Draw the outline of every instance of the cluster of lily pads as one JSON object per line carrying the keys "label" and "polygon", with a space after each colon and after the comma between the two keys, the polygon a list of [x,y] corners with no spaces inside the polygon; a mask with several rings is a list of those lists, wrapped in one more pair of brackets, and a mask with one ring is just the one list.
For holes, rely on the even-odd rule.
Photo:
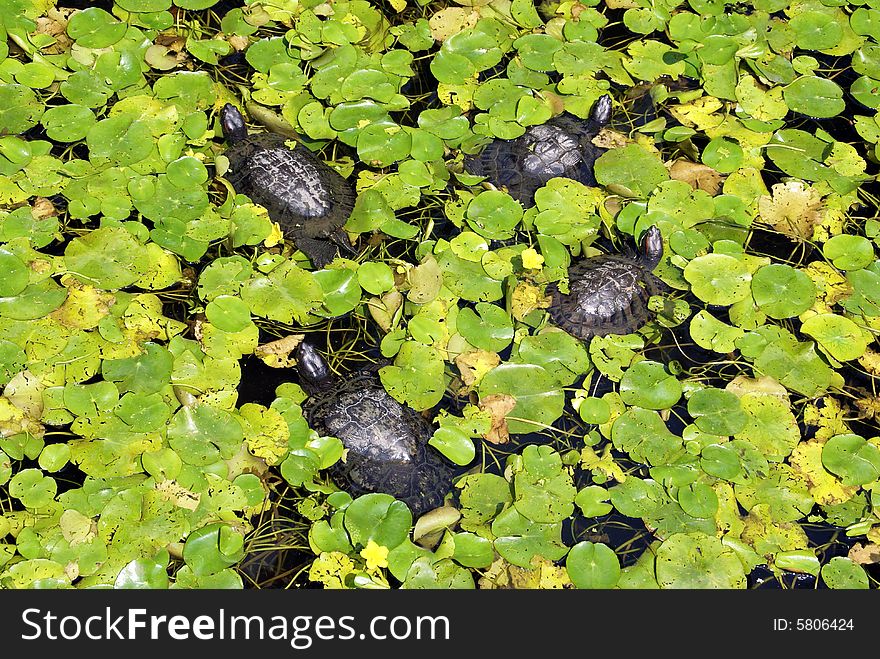
{"label": "cluster of lily pads", "polygon": [[[746,587],[757,573],[805,576],[834,589],[877,586],[880,557],[880,438],[877,433],[880,311],[880,223],[873,189],[880,138],[880,9],[873,0],[648,1],[366,0],[120,0],[82,4],[51,0],[0,0],[0,587],[242,587],[246,558],[282,499],[303,562],[286,586],[374,587]],[[315,434],[303,416],[292,351],[305,332],[345,336],[367,327],[350,341],[353,358],[385,359],[380,382],[394,398],[432,417],[432,446],[462,469],[446,506],[415,520],[405,504],[379,492],[354,498],[333,485],[324,471],[345,456],[340,440]],[[245,107],[252,121],[296,137],[356,183],[358,201],[346,228],[361,254],[317,270],[282,235],[265,210],[227,185],[218,111],[227,101]],[[579,341],[548,323],[546,284],[564,281],[568,265],[612,241],[622,246],[655,224],[663,233],[666,254],[656,271],[668,290],[650,301],[656,318],[637,332]],[[539,190],[530,209],[464,171],[462,161],[494,139],[512,139],[564,110],[583,118],[605,92],[615,99],[615,128],[601,132],[595,189],[560,177]],[[243,365],[257,359],[290,375],[264,403],[239,401]],[[346,372],[345,351],[330,353],[335,369]]]}

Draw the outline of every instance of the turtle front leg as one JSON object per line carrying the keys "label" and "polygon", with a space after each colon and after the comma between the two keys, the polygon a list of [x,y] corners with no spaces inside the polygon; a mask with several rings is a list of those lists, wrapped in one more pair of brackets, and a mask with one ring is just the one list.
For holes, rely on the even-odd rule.
{"label": "turtle front leg", "polygon": [[343,228],[339,228],[329,236],[329,240],[340,248],[340,250],[354,256],[358,255],[358,251],[351,243],[347,232]]}
{"label": "turtle front leg", "polygon": [[328,240],[301,237],[294,240],[297,248],[307,255],[315,268],[322,269],[334,259],[338,256],[337,246]]}

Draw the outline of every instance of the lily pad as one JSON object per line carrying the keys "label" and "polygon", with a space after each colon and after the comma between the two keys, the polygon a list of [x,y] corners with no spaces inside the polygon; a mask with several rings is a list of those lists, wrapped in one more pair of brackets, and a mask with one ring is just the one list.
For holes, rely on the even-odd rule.
{"label": "lily pad", "polygon": [[745,588],[746,583],[743,565],[734,551],[722,543],[718,538],[700,534],[675,534],[666,539],[658,549],[656,562],[657,580],[662,588]]}
{"label": "lily pad", "polygon": [[610,589],[616,585],[620,577],[621,572],[619,560],[613,550],[603,543],[596,543],[583,541],[571,548],[566,560],[566,570],[572,582],[577,588],[598,589]]}

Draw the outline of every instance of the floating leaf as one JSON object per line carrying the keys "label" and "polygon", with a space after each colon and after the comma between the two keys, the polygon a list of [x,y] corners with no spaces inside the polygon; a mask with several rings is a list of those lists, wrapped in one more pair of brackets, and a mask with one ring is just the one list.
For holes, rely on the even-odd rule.
{"label": "floating leaf", "polygon": [[625,372],[620,382],[620,394],[623,401],[628,404],[655,410],[670,408],[678,401],[682,393],[682,388],[677,378],[667,372],[663,364],[646,360],[637,362]]}
{"label": "floating leaf", "polygon": [[613,550],[603,543],[595,543],[584,541],[575,545],[570,551],[566,560],[566,570],[574,585],[578,588],[601,589],[611,589],[617,584],[621,573],[619,561]]}
{"label": "floating leaf", "polygon": [[742,563],[735,553],[717,538],[700,534],[675,534],[666,539],[657,550],[657,580],[662,588],[745,588],[746,582]]}

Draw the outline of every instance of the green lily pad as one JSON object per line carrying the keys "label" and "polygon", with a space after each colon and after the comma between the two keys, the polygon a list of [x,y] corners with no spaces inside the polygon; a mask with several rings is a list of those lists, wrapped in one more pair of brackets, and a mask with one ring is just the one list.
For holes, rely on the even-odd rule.
{"label": "green lily pad", "polygon": [[834,358],[843,361],[847,361],[859,358],[864,354],[868,344],[868,340],[865,335],[855,322],[846,317],[834,314],[820,314],[809,318],[802,324],[802,331],[816,340],[818,344]]}
{"label": "green lily pad", "polygon": [[655,410],[671,408],[679,399],[682,393],[682,386],[676,377],[668,373],[664,365],[656,362],[646,360],[638,362],[624,372],[620,382],[620,394],[623,401],[627,404]]}
{"label": "green lily pad", "polygon": [[541,366],[549,373],[563,386],[567,386],[571,384],[580,376],[588,372],[591,366],[589,356],[583,343],[565,332],[544,332],[537,335],[524,337],[520,343],[517,355],[519,361]]}
{"label": "green lily pad", "polygon": [[873,244],[868,239],[861,236],[842,234],[832,237],[826,241],[822,249],[823,255],[832,262],[835,267],[842,270],[857,270],[868,267],[875,260]]}
{"label": "green lily pad", "polygon": [[822,118],[834,117],[841,113],[845,108],[842,89],[832,80],[815,76],[802,76],[782,89],[786,104],[794,111],[813,117]]}
{"label": "green lily pad", "polygon": [[579,490],[575,498],[575,502],[585,517],[597,517],[605,515],[613,510],[613,506],[607,502],[610,497],[609,492],[603,487],[596,485],[590,485]]}
{"label": "green lily pad", "polygon": [[22,85],[14,84],[1,84],[0,89],[0,133],[7,134],[17,134],[22,133],[36,125],[40,121],[44,108],[32,90]]}
{"label": "green lily pad", "polygon": [[737,396],[729,391],[711,388],[695,391],[688,400],[688,412],[695,420],[695,424],[700,430],[709,434],[724,436],[734,435],[744,428],[748,419]]}
{"label": "green lily pad", "polygon": [[556,380],[547,370],[540,366],[531,364],[505,363],[491,370],[482,379],[479,386],[479,393],[481,398],[494,394],[507,394],[516,399],[516,407],[506,416],[510,433],[527,433],[539,430],[542,426],[551,424],[562,415],[565,397]]}
{"label": "green lily pad", "polygon": [[743,162],[744,156],[743,151],[738,143],[730,139],[723,137],[711,139],[701,154],[703,163],[722,173],[730,173],[735,171],[741,167]]}
{"label": "green lily pad", "polygon": [[72,274],[85,283],[109,290],[121,288],[131,285],[145,274],[146,250],[127,230],[117,227],[102,227],[71,241],[65,251],[65,262],[68,269]]}
{"label": "green lily pad", "polygon": [[656,156],[640,145],[632,144],[624,147],[610,150],[600,156],[595,162],[594,171],[596,179],[599,183],[622,193],[638,197],[647,197],[655,187],[669,178],[667,170]]}
{"label": "green lily pad", "polygon": [[147,124],[129,115],[124,114],[102,120],[90,127],[86,135],[86,141],[91,158],[104,159],[122,165],[128,165],[136,163],[147,157],[154,148],[153,138]]}
{"label": "green lily pad", "polygon": [[40,469],[29,468],[21,471],[13,476],[8,485],[9,496],[19,499],[26,508],[41,508],[49,505],[54,499],[57,492],[57,485],[54,479],[43,475]]}
{"label": "green lily pad", "polygon": [[382,367],[379,371],[381,382],[390,395],[400,402],[407,404],[417,410],[430,409],[439,403],[445,391],[444,363],[435,349],[412,341],[406,341],[400,348],[393,366]]}
{"label": "green lily pad", "polygon": [[125,34],[127,27],[124,23],[119,22],[109,13],[97,7],[90,7],[73,15],[68,23],[67,28],[68,35],[84,48],[106,48],[120,41]]}
{"label": "green lily pad", "polygon": [[514,478],[514,505],[518,512],[533,522],[546,523],[560,522],[571,515],[574,509],[573,503],[576,493],[571,477],[563,468],[561,458],[557,452],[548,446],[527,446],[522,453],[521,470],[517,471]]}
{"label": "green lily pad", "polygon": [[675,534],[666,539],[658,549],[656,562],[657,580],[662,588],[745,588],[746,583],[743,565],[737,555],[717,538],[701,534]]}
{"label": "green lily pad", "polygon": [[152,559],[135,559],[128,563],[118,574],[114,584],[114,588],[121,589],[166,589],[169,585],[169,580],[167,572],[167,552],[165,556],[166,560],[162,562]]}
{"label": "green lily pad", "polygon": [[615,447],[630,454],[634,459],[654,465],[666,464],[682,450],[682,439],[671,433],[657,413],[648,409],[630,408],[614,421],[611,436]]}
{"label": "green lily pad", "polygon": [[205,315],[212,324],[227,332],[238,332],[250,325],[251,321],[250,309],[240,298],[227,295],[222,295],[213,299],[205,308]]}
{"label": "green lily pad", "polygon": [[475,232],[486,238],[499,240],[512,237],[514,228],[518,225],[522,217],[523,211],[522,206],[506,193],[493,190],[488,190],[482,192],[473,199],[467,208],[466,217],[468,224]]}
{"label": "green lily pad", "polygon": [[566,570],[572,582],[577,588],[590,589],[610,589],[616,585],[621,575],[621,570],[619,560],[613,550],[603,543],[597,543],[582,541],[571,548],[566,560]]}
{"label": "green lily pad", "polygon": [[256,275],[242,285],[241,297],[251,310],[256,315],[288,324],[305,321],[309,314],[317,309],[323,301],[323,292],[320,284],[313,274],[288,262],[272,270],[267,276]]}
{"label": "green lily pad", "polygon": [[863,568],[848,558],[838,556],[830,559],[821,569],[821,579],[830,589],[869,589],[869,583],[868,576]]}
{"label": "green lily pad", "polygon": [[312,273],[323,289],[323,304],[330,316],[337,317],[349,312],[359,304],[361,299],[361,289],[357,272],[347,269],[326,269]]}
{"label": "green lily pad", "polygon": [[802,271],[785,264],[771,264],[761,267],[754,275],[751,282],[752,295],[759,308],[770,317],[778,319],[794,317],[809,309],[816,300],[816,287],[812,280]]}
{"label": "green lily pad", "polygon": [[476,311],[466,307],[460,311],[457,318],[457,327],[460,333],[474,346],[491,352],[500,352],[510,344],[514,336],[513,326],[510,318],[505,311],[496,305],[481,302],[475,305]]}
{"label": "green lily pad", "polygon": [[439,451],[450,460],[459,465],[466,465],[472,462],[475,457],[475,446],[473,441],[469,436],[459,429],[454,427],[439,427],[434,433],[428,443]]}
{"label": "green lily pad", "polygon": [[823,466],[831,472],[841,477],[845,485],[865,485],[874,481],[880,477],[880,449],[856,434],[843,434],[831,437],[823,446],[821,457]]}
{"label": "green lily pad", "polygon": [[192,407],[181,408],[170,421],[168,427],[168,443],[185,463],[197,466],[203,466],[211,464],[222,458],[229,459],[239,451],[244,437],[242,427],[235,417],[226,411],[202,404]]}
{"label": "green lily pad", "polygon": [[183,559],[196,576],[205,576],[215,574],[240,561],[244,555],[244,538],[229,525],[221,523],[211,523],[194,531],[189,535],[183,548]]}
{"label": "green lily pad", "polygon": [[371,540],[378,545],[392,550],[406,540],[413,521],[411,513],[406,505],[387,494],[368,494],[357,498],[346,508],[344,521],[345,527],[351,539],[352,546],[365,548]]}
{"label": "green lily pad", "polygon": [[749,295],[752,276],[745,264],[738,259],[730,255],[713,253],[698,257],[689,262],[684,271],[684,277],[691,285],[691,290],[695,295],[708,304],[723,305],[729,305],[744,299]]}
{"label": "green lily pad", "polygon": [[13,253],[1,247],[0,248],[0,296],[5,297],[10,297],[18,295],[28,286],[30,276],[29,269],[25,263]]}
{"label": "green lily pad", "polygon": [[567,548],[562,544],[561,533],[562,523],[543,524],[530,521],[514,508],[508,508],[494,519],[491,529],[495,536],[494,545],[496,551],[509,562],[528,569],[534,556],[541,556],[549,560],[557,560],[566,554]]}
{"label": "green lily pad", "polygon": [[42,116],[40,121],[46,129],[47,136],[53,140],[63,142],[74,142],[84,138],[96,121],[93,111],[87,107],[75,104],[68,104],[48,109]]}
{"label": "green lily pad", "polygon": [[394,274],[390,267],[384,263],[378,262],[367,262],[361,264],[357,271],[357,279],[362,288],[373,295],[379,295],[390,290],[394,287]]}

